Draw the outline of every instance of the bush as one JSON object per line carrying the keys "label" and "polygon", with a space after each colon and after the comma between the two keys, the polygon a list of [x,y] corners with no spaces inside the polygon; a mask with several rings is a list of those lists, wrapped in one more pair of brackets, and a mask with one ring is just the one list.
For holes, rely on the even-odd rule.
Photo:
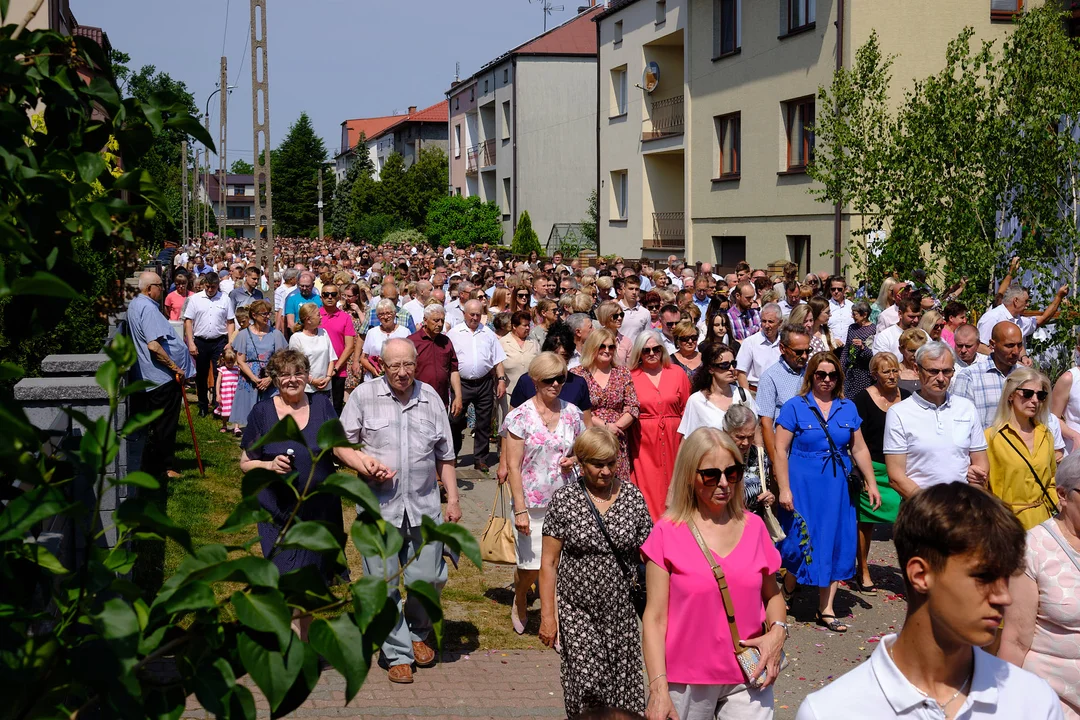
{"label": "bush", "polygon": [[528,255],[535,250],[542,257],[544,252],[540,244],[538,236],[532,227],[531,219],[527,211],[523,211],[519,217],[518,224],[513,239],[511,248],[513,253],[520,255]]}
{"label": "bush", "polygon": [[406,228],[406,222],[395,216],[383,213],[373,213],[361,217],[357,220],[351,236],[358,240],[365,240],[377,244],[381,243],[386,235],[394,231]]}
{"label": "bush", "polygon": [[427,243],[427,239],[420,231],[413,229],[407,229],[403,230],[398,230],[388,233],[382,240],[382,245],[405,246],[416,246],[422,244]]}
{"label": "bush", "polygon": [[482,203],[478,197],[446,196],[435,202],[428,212],[426,220],[427,235],[432,243],[441,247],[453,245],[461,249],[484,244],[496,245],[501,243],[503,232],[501,220],[501,211],[497,204],[491,202]]}

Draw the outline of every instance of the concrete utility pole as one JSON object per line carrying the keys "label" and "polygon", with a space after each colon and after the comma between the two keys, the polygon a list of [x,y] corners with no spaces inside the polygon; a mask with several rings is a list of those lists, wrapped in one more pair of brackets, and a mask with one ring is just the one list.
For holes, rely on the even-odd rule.
{"label": "concrete utility pole", "polygon": [[193,237],[201,237],[201,213],[199,203],[199,176],[201,172],[201,149],[195,147],[194,160],[192,168],[192,182],[193,186],[192,191],[193,200],[192,207],[192,225]]}
{"label": "concrete utility pole", "polygon": [[220,217],[218,222],[219,234],[222,238],[227,236],[226,188],[227,158],[227,99],[228,93],[227,58],[223,55],[220,60],[220,110],[218,151],[219,155],[219,209]]}
{"label": "concrete utility pole", "polygon": [[182,244],[186,244],[190,241],[189,226],[189,201],[188,164],[187,141],[186,139],[182,141],[181,151],[182,183],[182,213],[183,217],[182,232]]}
{"label": "concrete utility pole", "polygon": [[[210,163],[210,150],[207,146],[205,150],[203,174],[203,185],[206,196],[206,202],[203,209],[204,223],[204,233],[209,231],[210,208],[212,204],[211,197],[209,193]],[[210,137],[210,124],[209,115],[205,114],[204,123],[207,136]]]}
{"label": "concrete utility pole", "polygon": [[[250,0],[250,11],[253,132],[254,146],[254,165],[255,215],[257,225],[265,228],[256,243],[257,262],[272,281],[274,268],[274,248],[272,206],[272,191],[270,154],[270,118],[266,8],[266,0]],[[271,286],[269,300],[273,307],[275,292]]]}
{"label": "concrete utility pole", "polygon": [[318,237],[320,241],[324,238],[323,225],[323,210],[324,206],[323,199],[323,168],[320,164],[319,172],[318,187],[318,201],[317,205],[318,209]]}

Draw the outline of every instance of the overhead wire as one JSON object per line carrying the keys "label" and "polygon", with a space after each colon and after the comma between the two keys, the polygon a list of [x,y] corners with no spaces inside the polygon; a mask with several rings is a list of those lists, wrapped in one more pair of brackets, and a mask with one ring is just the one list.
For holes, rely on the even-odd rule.
{"label": "overhead wire", "polygon": [[229,17],[229,13],[231,0],[227,0],[226,5],[226,10],[224,26],[222,48],[221,55],[224,56],[225,52],[227,37],[227,33]]}

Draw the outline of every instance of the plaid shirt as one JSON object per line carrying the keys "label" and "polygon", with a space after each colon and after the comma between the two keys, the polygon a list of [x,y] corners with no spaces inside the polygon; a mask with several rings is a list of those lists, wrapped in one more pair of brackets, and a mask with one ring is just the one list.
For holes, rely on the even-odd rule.
{"label": "plaid shirt", "polygon": [[[396,309],[396,316],[395,320],[396,324],[407,328],[410,334],[416,332],[416,326],[411,314],[407,309],[401,307]],[[367,316],[367,324],[359,334],[365,334],[370,327],[377,327],[381,324],[376,315],[375,305],[377,305],[378,300],[373,300],[372,307]]]}
{"label": "plaid shirt", "polygon": [[[970,366],[959,371],[949,389],[950,393],[971,400],[974,404],[984,429],[992,424],[1004,387],[1007,375],[1001,372],[989,356],[978,360]],[[1018,366],[1013,366],[1010,373]]]}
{"label": "plaid shirt", "polygon": [[804,370],[794,371],[782,356],[778,361],[763,372],[759,380],[756,398],[760,416],[775,419],[783,405],[789,400],[799,394],[803,382]]}
{"label": "plaid shirt", "polygon": [[732,306],[728,312],[734,335],[736,340],[742,341],[757,332],[761,329],[761,324],[760,311],[755,308],[751,308],[745,311],[741,311],[737,306]]}

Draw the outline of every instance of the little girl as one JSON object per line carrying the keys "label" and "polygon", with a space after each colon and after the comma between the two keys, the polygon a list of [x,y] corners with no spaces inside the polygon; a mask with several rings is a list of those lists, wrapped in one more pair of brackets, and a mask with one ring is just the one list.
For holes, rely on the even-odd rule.
{"label": "little girl", "polygon": [[[222,425],[219,432],[224,433],[229,432],[228,422],[232,407],[234,396],[239,383],[240,373],[237,363],[237,357],[234,349],[228,348],[222,354],[222,365],[217,374],[217,385],[215,393],[217,400],[215,414],[221,417]],[[242,431],[238,424],[234,423],[232,429],[233,435],[240,436]]]}

